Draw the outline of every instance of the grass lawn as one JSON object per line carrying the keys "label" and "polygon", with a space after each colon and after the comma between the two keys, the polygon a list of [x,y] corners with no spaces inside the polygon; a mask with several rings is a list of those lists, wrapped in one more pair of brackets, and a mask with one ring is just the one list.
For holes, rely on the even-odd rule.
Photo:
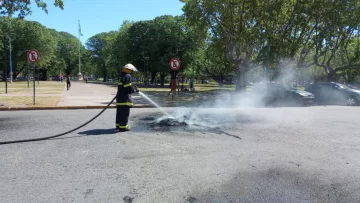
{"label": "grass lawn", "polygon": [[[35,84],[36,89],[36,93],[41,94],[62,94],[63,91],[66,83],[60,83],[52,82],[40,81],[39,86],[37,82]],[[33,90],[33,84],[31,80],[30,84],[28,89],[28,83],[25,81],[20,81],[22,82],[18,82],[8,83],[8,94],[14,94],[18,95],[23,94],[32,94]],[[5,94],[5,84],[4,82],[0,82],[0,94]]]}
{"label": "grass lawn", "polygon": [[[33,106],[33,82],[31,81],[29,89],[27,81],[21,81],[19,82],[8,83],[8,92],[9,93],[5,94],[5,83],[3,82],[0,83],[0,105],[9,106]],[[61,98],[65,85],[65,83],[58,83],[54,82],[40,81],[40,84],[38,85],[36,80],[35,86],[36,88],[36,102],[35,106],[40,106],[45,107],[56,106]]]}
{"label": "grass lawn", "polygon": [[[216,84],[194,84],[195,92],[203,92],[219,90],[235,90],[235,85],[223,85],[223,87],[220,87]],[[140,83],[141,87],[139,87],[140,90],[146,92],[169,92],[170,90],[169,84],[165,84],[164,87],[151,87],[145,88],[142,83]],[[189,89],[189,84],[184,84],[184,87]]]}
{"label": "grass lawn", "polygon": [[[11,106],[34,106],[33,103],[33,97],[31,96],[0,96],[0,105]],[[57,105],[61,98],[61,96],[36,96],[35,100],[35,106],[40,107],[52,107]]]}

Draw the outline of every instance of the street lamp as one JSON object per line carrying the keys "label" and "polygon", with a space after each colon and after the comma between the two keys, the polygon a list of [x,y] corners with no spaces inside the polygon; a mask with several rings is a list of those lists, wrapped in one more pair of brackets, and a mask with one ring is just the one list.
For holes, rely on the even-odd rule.
{"label": "street lamp", "polygon": [[9,36],[9,45],[10,59],[9,64],[10,62],[10,82],[11,84],[13,79],[12,64],[12,48],[11,43],[11,39]]}
{"label": "street lamp", "polygon": [[195,58],[194,60],[195,56],[195,50],[193,50],[192,57],[192,75],[190,83],[190,90],[193,91],[194,89],[194,62]]}

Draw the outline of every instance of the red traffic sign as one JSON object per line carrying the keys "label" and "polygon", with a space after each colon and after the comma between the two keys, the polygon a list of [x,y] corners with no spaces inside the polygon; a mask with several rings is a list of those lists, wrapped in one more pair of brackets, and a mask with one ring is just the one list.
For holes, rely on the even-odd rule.
{"label": "red traffic sign", "polygon": [[179,59],[178,58],[174,58],[170,60],[170,68],[173,70],[178,70],[179,69],[181,64]]}
{"label": "red traffic sign", "polygon": [[38,61],[39,57],[39,52],[37,50],[33,49],[32,49],[28,51],[28,60],[29,62],[34,63]]}

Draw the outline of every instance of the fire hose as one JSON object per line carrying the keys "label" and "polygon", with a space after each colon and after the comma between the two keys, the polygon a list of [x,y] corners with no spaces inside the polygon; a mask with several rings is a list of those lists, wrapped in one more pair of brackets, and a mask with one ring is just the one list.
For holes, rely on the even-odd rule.
{"label": "fire hose", "polygon": [[8,141],[0,142],[0,145],[11,144],[19,143],[32,142],[39,141],[56,138],[73,132],[85,126],[94,120],[98,117],[113,103],[116,98],[115,96],[108,105],[99,113],[94,117],[85,123],[69,131],[59,134],[51,136],[38,138],[29,139],[17,140]]}

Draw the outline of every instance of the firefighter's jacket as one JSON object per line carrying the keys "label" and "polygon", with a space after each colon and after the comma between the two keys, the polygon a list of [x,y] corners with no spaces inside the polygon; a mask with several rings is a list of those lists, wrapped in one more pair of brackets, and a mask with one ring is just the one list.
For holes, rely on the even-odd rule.
{"label": "firefighter's jacket", "polygon": [[116,99],[116,105],[119,106],[128,106],[132,107],[133,105],[131,94],[135,92],[135,90],[131,82],[131,75],[127,73],[123,72],[122,71],[118,84],[118,89]]}

